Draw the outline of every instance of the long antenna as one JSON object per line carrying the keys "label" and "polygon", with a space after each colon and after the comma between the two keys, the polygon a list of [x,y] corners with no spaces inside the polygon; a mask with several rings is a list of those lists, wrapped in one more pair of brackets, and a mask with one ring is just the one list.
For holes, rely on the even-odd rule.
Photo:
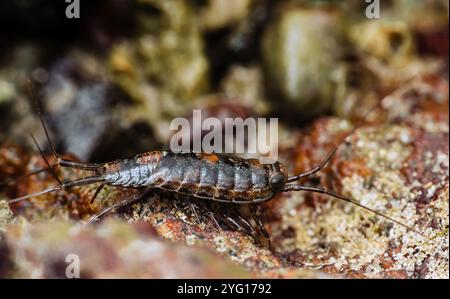
{"label": "long antenna", "polygon": [[298,184],[295,185],[288,185],[281,191],[307,191],[324,194],[334,197],[353,204],[371,212],[377,215],[387,219],[397,224],[402,226],[407,229],[416,233],[429,240],[432,239],[412,227],[405,224],[395,219],[383,214],[356,201],[333,192],[328,190],[316,187],[305,186]]}
{"label": "long antenna", "polygon": [[352,128],[352,130],[339,140],[339,142],[330,150],[325,159],[322,160],[319,164],[308,170],[297,175],[288,177],[287,182],[292,182],[311,175],[318,172],[319,171],[325,167],[326,165],[332,158],[336,152],[339,146],[344,142],[347,137],[351,135],[359,128],[364,124],[369,114],[377,108],[381,106],[382,102],[382,100],[375,105],[370,108],[364,115],[362,119],[359,124]]}
{"label": "long antenna", "polygon": [[[29,93],[33,100],[35,108],[40,120],[42,126],[44,130],[47,141],[56,160],[56,165],[60,165],[60,157],[55,150],[52,143],[50,138],[48,132],[44,119],[39,107],[36,94],[34,88],[32,81],[28,78],[27,83]],[[63,185],[62,181],[59,179],[54,169],[46,158],[43,152],[35,138],[31,133],[31,137],[39,152],[42,158],[48,166],[48,169],[61,187]]]}
{"label": "long antenna", "polygon": [[32,139],[36,146],[43,160],[44,160],[48,167],[47,169],[50,171],[54,178],[58,181],[59,185],[61,185],[63,184],[61,180],[58,177],[54,169],[45,156],[37,141],[33,135],[31,134],[30,134]]}
{"label": "long antenna", "polygon": [[27,81],[30,95],[32,97],[36,111],[39,117],[42,126],[48,143],[53,154],[59,163],[60,156],[56,151],[53,145],[49,136],[48,132],[43,116],[39,107],[36,95],[32,81],[28,79]]}

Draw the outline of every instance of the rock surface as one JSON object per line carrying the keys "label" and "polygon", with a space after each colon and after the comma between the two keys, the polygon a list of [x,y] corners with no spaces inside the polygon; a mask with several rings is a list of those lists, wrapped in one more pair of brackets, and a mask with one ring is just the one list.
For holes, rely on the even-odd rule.
{"label": "rock surface", "polygon": [[[181,208],[168,199],[157,199],[152,205],[148,200],[135,204],[107,218],[118,218],[92,227],[81,225],[91,216],[111,204],[131,195],[134,191],[109,187],[100,193],[94,204],[88,204],[96,188],[90,186],[66,191],[60,191],[11,205],[15,215],[13,220],[6,205],[2,206],[3,249],[10,253],[4,262],[15,267],[0,266],[10,277],[48,277],[61,276],[64,255],[74,251],[80,252],[82,264],[100,263],[100,268],[86,268],[81,272],[87,277],[112,277],[116,275],[130,277],[247,277],[325,277],[332,276],[380,278],[448,278],[448,209],[449,205],[448,162],[448,111],[440,108],[448,102],[448,88],[441,79],[429,78],[416,81],[384,98],[380,108],[373,113],[372,121],[357,128],[346,140],[330,163],[318,176],[317,180],[309,178],[305,183],[318,184],[354,199],[423,232],[430,240],[358,207],[316,194],[300,192],[282,194],[264,205],[266,226],[273,242],[273,250],[269,251],[244,233],[217,227],[212,219],[198,222],[192,210]],[[291,172],[301,172],[320,162],[330,148],[353,128],[350,122],[336,118],[321,118],[299,135],[297,145],[284,153],[287,165],[293,165]],[[8,191],[18,196],[43,189],[56,183],[49,173],[23,179]],[[28,171],[46,165],[37,157],[31,157],[27,166]],[[86,254],[99,248],[108,252],[107,256]],[[220,261],[224,268],[208,265],[207,259]],[[75,177],[79,172],[59,171],[67,178]],[[161,259],[168,263],[167,267],[150,267]],[[34,256],[27,262],[20,262],[20,254]],[[397,115],[404,104],[407,120]],[[147,270],[133,268],[140,263],[148,264]],[[2,166],[8,165],[8,155],[3,154]],[[55,228],[51,235],[47,235],[48,225]],[[47,248],[66,248],[56,252]],[[416,101],[412,106],[410,96]],[[26,242],[34,244],[30,249]],[[189,270],[198,266],[195,272]]]}
{"label": "rock surface", "polygon": [[[449,178],[448,1],[393,1],[384,5],[382,20],[368,20],[364,13],[367,5],[362,1],[329,1],[261,0],[230,1],[138,0],[129,5],[122,1],[110,1],[92,6],[79,22],[57,17],[58,6],[48,5],[50,16],[25,3],[8,5],[0,13],[0,26],[17,30],[13,37],[0,30],[0,38],[7,41],[0,50],[0,277],[66,277],[67,267],[79,257],[81,277],[288,278],[449,278],[448,230]],[[97,187],[93,185],[53,192],[14,203],[6,201],[57,185],[55,178],[49,171],[22,177],[27,173],[47,167],[28,135],[33,134],[46,154],[51,152],[33,106],[34,96],[46,119],[54,146],[65,158],[77,161],[102,162],[168,147],[171,136],[170,122],[178,117],[191,118],[193,109],[202,109],[202,117],[216,117],[222,124],[226,117],[242,118],[275,117],[279,119],[278,138],[279,161],[285,164],[291,175],[305,171],[321,162],[334,145],[341,143],[335,155],[320,172],[301,181],[304,185],[321,186],[361,203],[422,232],[426,237],[349,203],[316,193],[304,192],[284,193],[261,205],[261,219],[272,240],[272,251],[264,240],[227,224],[219,218],[233,213],[230,205],[153,196],[109,214],[99,224],[87,224],[90,218],[106,208],[136,194],[137,190],[106,186],[91,203]],[[55,169],[57,177],[69,180],[84,176],[88,172],[66,169]],[[64,29],[64,37],[50,28],[56,20]],[[30,93],[25,82],[29,79],[36,84],[35,93]],[[245,206],[240,212],[244,218],[250,216]],[[46,155],[50,163],[57,162],[54,156]],[[42,28],[51,31],[44,38]]]}

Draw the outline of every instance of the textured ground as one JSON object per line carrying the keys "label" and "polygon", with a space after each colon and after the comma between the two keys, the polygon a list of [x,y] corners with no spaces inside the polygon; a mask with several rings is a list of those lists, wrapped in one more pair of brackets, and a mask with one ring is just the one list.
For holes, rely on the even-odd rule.
{"label": "textured ground", "polygon": [[[321,195],[300,192],[283,194],[266,204],[264,222],[273,242],[272,252],[256,243],[249,236],[236,231],[219,229],[210,219],[198,223],[191,211],[178,208],[165,199],[159,199],[152,205],[142,202],[113,215],[98,225],[85,225],[86,220],[104,207],[123,198],[134,191],[106,188],[101,192],[93,206],[88,203],[96,187],[89,187],[57,192],[8,206],[3,200],[0,206],[0,277],[64,277],[66,254],[74,253],[80,256],[81,276],[88,277],[281,277],[448,278],[449,264],[448,232],[449,212],[448,82],[441,78],[427,77],[410,82],[383,99],[382,108],[373,112],[366,123],[349,136],[330,163],[315,179],[306,179],[307,183],[320,185],[355,199],[411,226],[429,236],[429,240],[362,209]],[[305,130],[285,135],[296,141],[281,151],[281,160],[290,166],[290,172],[300,172],[319,162],[336,141],[351,130],[352,125],[348,120],[326,117],[317,120]],[[0,149],[0,179],[10,177],[45,165],[38,155],[30,155],[13,146],[6,146]],[[55,184],[54,179],[49,174],[41,174],[3,187],[1,196],[6,199],[34,192]],[[59,170],[59,175],[68,178],[81,174]]]}

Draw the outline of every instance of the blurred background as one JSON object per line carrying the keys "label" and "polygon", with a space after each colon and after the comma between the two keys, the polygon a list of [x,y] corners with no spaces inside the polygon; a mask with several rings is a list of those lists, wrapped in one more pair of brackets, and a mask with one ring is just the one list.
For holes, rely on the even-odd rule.
{"label": "blurred background", "polygon": [[280,121],[280,143],[289,142],[291,133],[323,115],[334,115],[347,118],[359,117],[385,95],[412,78],[421,75],[438,74],[448,78],[448,0],[413,1],[381,1],[380,19],[368,19],[366,15],[367,4],[363,1],[339,1],[203,0],[136,0],[80,1],[80,18],[66,18],[66,1],[45,1],[7,0],[0,3],[0,141],[31,147],[30,133],[37,135],[41,144],[46,144],[25,82],[30,78],[34,83],[36,97],[46,117],[58,150],[75,154],[80,160],[101,162],[159,148],[166,148],[173,132],[169,131],[170,120],[180,116],[190,117],[194,108],[202,109],[204,117],[278,117]]}

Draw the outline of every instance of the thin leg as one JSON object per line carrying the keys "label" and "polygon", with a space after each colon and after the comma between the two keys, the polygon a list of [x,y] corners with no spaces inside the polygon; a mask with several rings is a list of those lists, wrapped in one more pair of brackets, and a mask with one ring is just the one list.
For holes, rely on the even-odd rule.
{"label": "thin leg", "polygon": [[147,195],[151,189],[150,188],[145,190],[142,193],[134,195],[123,200],[107,208],[106,208],[99,213],[91,217],[88,223],[91,224],[100,221],[103,217],[116,210],[128,205],[141,199]]}
{"label": "thin leg", "polygon": [[189,208],[193,213],[196,218],[197,222],[197,224],[200,224],[201,222],[199,215],[197,212],[198,207],[193,203],[189,203],[188,206]]}
{"label": "thin leg", "polygon": [[248,233],[244,227],[237,221],[236,220],[234,216],[230,214],[230,207],[226,206],[227,207],[216,206],[217,213],[220,215],[220,219],[227,227],[244,233]]}
{"label": "thin leg", "polygon": [[270,236],[267,231],[258,214],[257,215],[258,209],[259,206],[250,205],[250,212],[251,210],[252,217],[256,224],[258,228],[258,229],[267,243],[268,247],[268,248],[271,252],[272,248],[272,244],[271,243]]}
{"label": "thin leg", "polygon": [[176,202],[177,201],[169,201],[169,205],[173,206],[175,209],[180,210],[180,208]]}
{"label": "thin leg", "polygon": [[234,229],[251,236],[258,244],[259,242],[259,235],[257,230],[245,219],[233,208],[231,208],[226,212],[228,213],[223,213],[222,218],[226,225],[231,228]]}
{"label": "thin leg", "polygon": [[[236,230],[249,235],[257,241],[258,241],[258,233],[248,221],[241,216],[234,206],[227,206],[225,211],[223,207],[214,203],[211,207],[220,218],[219,219],[224,225],[230,229]],[[219,223],[214,216],[214,212],[211,211],[207,213],[213,220],[216,224],[219,229],[223,229]]]}
{"label": "thin leg", "polygon": [[[59,184],[60,185],[64,184],[62,182],[56,174],[56,173],[47,159],[44,154],[42,150],[34,136],[31,133],[31,137],[40,154],[42,158],[45,162],[48,168],[48,169]],[[53,150],[54,150],[52,145],[50,144],[53,152]],[[47,136],[47,132],[45,129],[46,134]],[[42,121],[42,118],[41,119]]]}
{"label": "thin leg", "polygon": [[243,227],[232,217],[228,215],[222,215],[222,219],[227,226],[235,230],[245,233],[247,233]]}
{"label": "thin leg", "polygon": [[250,235],[257,241],[258,241],[258,233],[250,222],[243,217],[236,209],[237,208],[233,207],[229,211],[233,214],[232,215],[241,226],[245,228],[245,232]]}
{"label": "thin leg", "polygon": [[103,188],[104,188],[105,184],[106,183],[101,183],[97,188],[93,196],[90,201],[90,204],[93,204],[94,201]]}
{"label": "thin leg", "polygon": [[[168,201],[169,204],[175,208],[175,209],[184,211],[184,212],[187,216],[194,215],[196,224],[200,224],[202,221],[202,219],[198,212],[199,208],[196,204],[190,201],[189,198],[186,198],[181,195],[177,194],[172,195],[177,200]],[[189,211],[191,214],[188,215]]]}
{"label": "thin leg", "polygon": [[222,229],[222,228],[217,220],[214,215],[214,213],[210,211],[211,212],[207,212],[207,214],[213,221],[217,227],[218,229]]}
{"label": "thin leg", "polygon": [[240,223],[244,225],[253,237],[256,237],[258,235],[256,230],[255,229],[248,220],[247,220],[240,215],[238,215],[237,218]]}

